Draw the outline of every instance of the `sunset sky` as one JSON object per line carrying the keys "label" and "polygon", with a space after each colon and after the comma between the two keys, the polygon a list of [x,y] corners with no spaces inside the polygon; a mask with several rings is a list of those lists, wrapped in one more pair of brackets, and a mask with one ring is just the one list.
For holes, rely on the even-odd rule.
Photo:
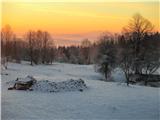
{"label": "sunset sky", "polygon": [[87,38],[92,40],[96,40],[99,35],[103,32],[106,31],[114,33],[121,32],[122,28],[126,25],[134,13],[139,13],[143,16],[151,21],[155,26],[155,30],[159,30],[158,26],[159,19],[159,15],[158,11],[160,10],[158,2],[123,2],[125,1],[119,2],[90,2],[91,1],[85,2],[55,2],[51,1],[45,2],[45,0],[41,0],[40,2],[35,2],[35,0],[29,0],[29,3],[25,0],[11,2],[8,0],[8,2],[2,2],[2,27],[7,24],[11,26],[14,32],[19,36],[23,35],[26,31],[31,30],[35,30],[39,29],[48,31],[53,37],[58,44],[79,44],[82,39]]}

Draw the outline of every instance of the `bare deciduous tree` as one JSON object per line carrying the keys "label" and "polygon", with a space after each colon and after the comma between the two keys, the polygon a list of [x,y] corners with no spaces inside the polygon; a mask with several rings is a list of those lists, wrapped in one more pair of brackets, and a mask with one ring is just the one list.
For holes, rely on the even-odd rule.
{"label": "bare deciduous tree", "polygon": [[28,31],[28,34],[27,32],[26,38],[28,42],[29,53],[30,61],[31,63],[29,64],[33,65],[34,58],[34,54],[35,40],[35,32],[33,31]]}
{"label": "bare deciduous tree", "polygon": [[8,63],[10,56],[11,58],[11,51],[12,53],[11,46],[11,42],[13,38],[13,32],[10,26],[8,25],[6,25],[3,29],[2,27],[1,36],[1,48],[2,46],[1,53],[1,59],[2,65],[3,63],[5,67],[7,70],[7,61]]}
{"label": "bare deciduous tree", "polygon": [[8,25],[6,25],[3,29],[2,27],[1,36],[1,41],[3,41],[4,48],[3,53],[4,51],[4,56],[5,56],[7,61],[8,61],[11,54],[11,50],[12,52],[11,47],[11,42],[9,41],[12,41],[14,35],[12,30],[10,26]]}
{"label": "bare deciduous tree", "polygon": [[51,36],[48,32],[44,31],[46,32],[43,32],[43,36],[42,47],[42,62],[43,64],[48,63],[49,63],[49,57],[51,56],[48,56],[49,54],[50,49],[51,51],[51,47],[54,47],[53,42],[53,40]]}
{"label": "bare deciduous tree", "polygon": [[91,42],[87,39],[86,39],[82,41],[81,46],[82,46],[81,51],[81,55],[82,59],[85,64],[90,64],[90,52]]}
{"label": "bare deciduous tree", "polygon": [[134,40],[134,55],[135,73],[137,74],[141,73],[142,69],[139,68],[140,61],[139,58],[141,46],[141,40],[143,40],[146,33],[152,32],[153,28],[154,28],[151,22],[139,14],[137,14],[139,13],[135,14],[129,22],[128,26],[124,28],[124,32],[126,33],[130,33],[129,34],[132,40]]}

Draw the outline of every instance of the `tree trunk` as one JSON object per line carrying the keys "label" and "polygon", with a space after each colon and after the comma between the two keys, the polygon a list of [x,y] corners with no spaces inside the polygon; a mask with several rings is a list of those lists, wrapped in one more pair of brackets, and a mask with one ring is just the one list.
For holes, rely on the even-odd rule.
{"label": "tree trunk", "polygon": [[105,75],[106,81],[108,79],[108,75],[106,71]]}

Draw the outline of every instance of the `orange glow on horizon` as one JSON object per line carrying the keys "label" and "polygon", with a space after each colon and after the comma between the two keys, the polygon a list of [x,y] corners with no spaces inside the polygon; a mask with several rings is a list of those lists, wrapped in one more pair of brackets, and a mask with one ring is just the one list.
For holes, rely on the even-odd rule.
{"label": "orange glow on horizon", "polygon": [[21,35],[31,29],[35,30],[40,29],[49,31],[52,35],[71,34],[77,34],[82,35],[88,33],[99,31],[108,31],[113,33],[117,32],[121,32],[122,28],[126,25],[133,14],[138,12],[151,21],[154,25],[156,30],[160,31],[159,26],[159,12],[158,14],[159,7],[159,3],[153,2],[133,2],[135,3],[127,2],[98,2],[100,3],[84,2],[77,3],[69,2],[60,2],[62,3],[54,2],[35,2],[37,3],[29,2],[2,2],[2,27],[7,24],[11,25],[12,29],[16,34]]}

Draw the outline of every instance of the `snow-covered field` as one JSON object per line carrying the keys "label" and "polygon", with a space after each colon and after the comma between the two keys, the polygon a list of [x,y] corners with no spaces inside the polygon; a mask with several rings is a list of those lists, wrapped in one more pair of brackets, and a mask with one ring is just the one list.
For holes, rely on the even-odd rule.
{"label": "snow-covered field", "polygon": [[[21,64],[9,63],[8,70],[3,70],[2,78],[1,82],[2,86],[2,120],[78,120],[140,120],[160,120],[160,88],[155,88],[139,86],[131,86],[127,87],[126,84],[114,82],[109,82],[99,81],[103,78],[100,74],[95,72],[93,65],[76,65],[70,64],[56,63],[52,65],[46,65],[30,66],[28,63],[24,62]],[[58,82],[61,81],[65,81],[71,79],[80,79],[80,78],[84,80],[88,88],[82,92],[78,91],[62,92],[53,93],[36,91],[25,91],[7,90],[8,86],[6,82],[14,80],[18,77],[25,77],[28,75],[34,76],[38,80],[46,80]],[[115,73],[114,79],[123,79],[120,73]],[[9,75],[4,75],[6,73]]]}

